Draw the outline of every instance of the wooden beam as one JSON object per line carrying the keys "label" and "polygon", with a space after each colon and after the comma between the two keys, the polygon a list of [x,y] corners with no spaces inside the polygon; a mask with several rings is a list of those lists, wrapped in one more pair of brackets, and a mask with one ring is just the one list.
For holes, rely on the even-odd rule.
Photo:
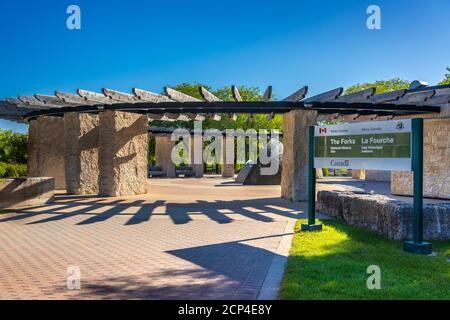
{"label": "wooden beam", "polygon": [[173,100],[168,97],[164,95],[154,93],[149,91],[136,88],[133,88],[133,92],[140,100],[145,101],[157,103],[162,102],[172,102],[175,100]]}
{"label": "wooden beam", "polygon": [[428,91],[422,91],[407,93],[397,101],[394,101],[394,104],[400,105],[405,104],[417,104],[425,102],[427,100],[435,95],[435,90],[430,90]]}
{"label": "wooden beam", "polygon": [[93,104],[95,104],[95,102],[86,100],[86,99],[82,97],[77,94],[68,93],[64,92],[56,91],[54,95],[66,102],[69,103],[80,105],[84,105],[92,103]]}
{"label": "wooden beam", "polygon": [[370,102],[375,103],[385,103],[395,101],[399,99],[406,94],[407,89],[404,89],[400,90],[392,91],[380,94],[373,95],[370,99]]}
{"label": "wooden beam", "polygon": [[112,104],[114,101],[108,97],[107,97],[103,94],[98,93],[80,89],[78,89],[77,92],[80,96],[88,100],[92,101],[96,103],[103,104]]}
{"label": "wooden beam", "polygon": [[126,93],[120,92],[118,91],[105,88],[102,89],[104,95],[109,98],[116,101],[130,103],[135,103],[137,99],[137,97],[133,95]]}
{"label": "wooden beam", "polygon": [[[205,88],[201,86],[198,88],[200,94],[203,98],[205,100],[208,102],[214,102],[223,101],[220,99],[210,92]],[[220,121],[221,119],[221,115],[219,114],[215,114],[211,115],[211,118],[216,121]]]}
{"label": "wooden beam", "polygon": [[450,94],[444,94],[440,95],[437,95],[433,96],[425,101],[423,104],[423,105],[430,106],[438,106],[445,105],[449,103],[450,103]]}
{"label": "wooden beam", "polygon": [[59,108],[64,106],[58,105],[53,105],[47,104],[43,102],[38,100],[36,97],[32,96],[19,96],[18,99],[25,105],[38,109],[46,109]]}
{"label": "wooden beam", "polygon": [[238,89],[237,86],[233,85],[231,86],[232,94],[232,95],[235,101],[239,101],[237,102],[243,101]]}
{"label": "wooden beam", "polygon": [[283,101],[291,101],[296,102],[300,101],[304,99],[308,91],[308,86],[304,86],[289,96],[283,99]]}
{"label": "wooden beam", "polygon": [[208,102],[210,102],[223,101],[217,97],[205,88],[201,86],[199,88],[199,92],[204,100]]}
{"label": "wooden beam", "polygon": [[343,91],[343,87],[340,87],[317,95],[306,99],[304,101],[305,103],[314,102],[320,102],[318,103],[328,102],[334,100],[341,95]]}
{"label": "wooden beam", "polygon": [[47,105],[64,107],[68,107],[78,105],[76,104],[66,102],[58,97],[56,96],[45,95],[39,94],[37,94],[35,95],[36,99],[37,99]]}
{"label": "wooden beam", "polygon": [[265,91],[263,96],[262,99],[263,102],[267,102],[271,100],[272,96],[272,87],[271,85],[267,87],[266,91]]}
{"label": "wooden beam", "polygon": [[346,95],[342,95],[338,97],[333,101],[337,102],[356,103],[362,102],[360,103],[369,102],[369,98],[374,95],[375,91],[375,88],[369,88],[364,90],[363,90]]}
{"label": "wooden beam", "polygon": [[173,100],[179,102],[192,102],[201,101],[201,100],[194,97],[188,95],[176,90],[169,87],[164,87],[164,90],[167,96]]}

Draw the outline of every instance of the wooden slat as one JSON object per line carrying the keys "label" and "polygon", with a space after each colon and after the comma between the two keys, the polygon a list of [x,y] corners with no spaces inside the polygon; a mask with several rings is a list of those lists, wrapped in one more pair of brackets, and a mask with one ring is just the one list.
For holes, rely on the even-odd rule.
{"label": "wooden slat", "polygon": [[[51,105],[49,105],[42,102],[37,99],[33,96],[19,96],[18,98],[23,104],[37,108],[42,109],[48,109],[54,107]],[[59,106],[54,106],[57,107],[61,107]]]}
{"label": "wooden slat", "polygon": [[308,86],[304,86],[289,96],[283,99],[283,101],[291,101],[296,102],[300,101],[304,99],[308,91]]}
{"label": "wooden slat", "polygon": [[[220,99],[210,92],[205,88],[201,86],[199,88],[199,92],[203,98],[205,100],[208,102],[214,102],[223,101]],[[213,119],[211,120],[220,121],[221,119],[221,115],[219,114],[214,114],[209,116]]]}
{"label": "wooden slat", "polygon": [[263,103],[264,102],[267,102],[271,100],[272,96],[272,86],[268,86],[262,98]]}
{"label": "wooden slat", "polygon": [[104,95],[109,98],[116,101],[128,103],[134,103],[137,101],[137,97],[133,95],[126,93],[121,92],[114,90],[109,89],[107,88],[103,88],[102,90]]}
{"label": "wooden slat", "polygon": [[40,94],[36,94],[35,97],[40,101],[48,105],[52,105],[52,106],[56,105],[62,107],[68,107],[78,105],[76,104],[66,102],[58,97],[56,96],[44,95]]}
{"label": "wooden slat", "polygon": [[103,94],[98,93],[80,89],[78,89],[77,92],[80,96],[96,103],[105,104],[112,104],[114,101],[108,97],[107,97]]}
{"label": "wooden slat", "polygon": [[398,100],[393,103],[398,105],[405,104],[418,104],[423,103],[428,99],[434,96],[435,94],[435,90],[431,90],[427,91],[422,91],[406,93],[405,95]]}
{"label": "wooden slat", "polygon": [[173,100],[179,102],[188,102],[201,101],[201,100],[183,93],[169,87],[165,87],[164,90],[167,96]]}
{"label": "wooden slat", "polygon": [[385,103],[395,101],[399,99],[406,94],[407,89],[403,89],[401,90],[397,90],[384,93],[380,94],[373,95],[370,99],[370,102],[375,103]]}
{"label": "wooden slat", "polygon": [[444,105],[450,103],[450,94],[442,94],[440,95],[436,95],[426,100],[423,104],[423,105],[430,106],[439,106]]}
{"label": "wooden slat", "polygon": [[238,89],[237,86],[233,85],[232,85],[231,89],[232,91],[232,95],[235,101],[239,101],[237,102],[243,101]]}
{"label": "wooden slat", "polygon": [[90,101],[82,97],[77,94],[68,93],[64,92],[56,91],[54,95],[61,99],[67,103],[70,103],[80,105],[93,104],[96,102],[91,101],[91,104]]}
{"label": "wooden slat", "polygon": [[342,94],[343,90],[343,88],[341,87],[325,92],[324,92],[315,96],[305,99],[304,102],[320,102],[318,103],[328,102],[334,100]]}
{"label": "wooden slat", "polygon": [[133,92],[140,100],[144,101],[157,103],[162,102],[170,102],[175,101],[164,95],[154,93],[149,91],[136,88],[133,88]]}
{"label": "wooden slat", "polygon": [[201,86],[199,88],[199,92],[205,101],[210,102],[223,101],[217,97],[205,88]]}
{"label": "wooden slat", "polygon": [[334,101],[338,102],[355,103],[360,103],[369,102],[369,98],[374,95],[375,91],[375,88],[369,88],[363,90],[346,95],[342,95],[335,99]]}

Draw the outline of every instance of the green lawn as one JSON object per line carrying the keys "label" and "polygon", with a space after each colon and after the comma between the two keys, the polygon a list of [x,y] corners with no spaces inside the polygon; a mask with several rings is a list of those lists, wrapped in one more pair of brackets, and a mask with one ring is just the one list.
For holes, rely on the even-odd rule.
{"label": "green lawn", "polygon": [[[450,263],[446,260],[450,258],[450,241],[444,242],[433,242],[433,250],[438,256],[423,256],[402,252],[402,241],[391,241],[362,229],[349,226],[333,220],[324,220],[323,225],[323,232],[297,232],[294,237],[292,246],[279,296],[280,299],[407,299],[450,299]],[[368,290],[366,283],[369,276],[366,269],[370,265],[378,265],[381,270],[381,289]],[[298,221],[296,227],[297,231],[305,221]]]}

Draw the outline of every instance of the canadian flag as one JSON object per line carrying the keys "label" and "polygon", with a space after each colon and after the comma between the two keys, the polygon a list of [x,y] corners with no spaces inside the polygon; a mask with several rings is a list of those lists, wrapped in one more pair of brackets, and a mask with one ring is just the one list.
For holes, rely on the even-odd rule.
{"label": "canadian flag", "polygon": [[319,128],[319,134],[325,133],[326,135],[327,131],[327,128]]}

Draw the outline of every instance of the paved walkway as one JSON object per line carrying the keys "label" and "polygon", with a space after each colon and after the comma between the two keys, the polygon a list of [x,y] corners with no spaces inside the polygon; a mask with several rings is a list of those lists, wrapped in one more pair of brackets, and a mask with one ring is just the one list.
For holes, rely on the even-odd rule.
{"label": "paved walkway", "polygon": [[[302,204],[289,202],[279,198],[280,186],[236,186],[229,180],[218,178],[200,179],[161,179],[149,180],[150,190],[149,195],[123,198],[70,197],[59,195],[54,203],[0,214],[0,299],[238,299],[273,298],[276,292],[296,219],[305,217]],[[79,268],[81,275],[81,290],[69,290],[66,285],[68,270],[72,266]]]}

